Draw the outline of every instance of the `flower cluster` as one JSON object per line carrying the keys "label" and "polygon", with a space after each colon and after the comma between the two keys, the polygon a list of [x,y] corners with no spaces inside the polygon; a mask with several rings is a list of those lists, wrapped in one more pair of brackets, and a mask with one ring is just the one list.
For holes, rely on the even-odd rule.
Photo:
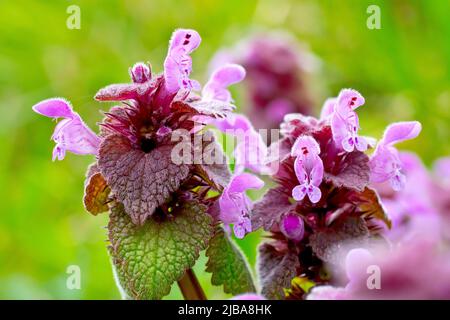
{"label": "flower cluster", "polygon": [[[106,211],[110,212],[108,228],[109,248],[118,282],[125,297],[154,299],[167,295],[173,282],[184,276],[191,280],[185,271],[193,266],[201,250],[207,249],[208,271],[213,272],[213,283],[223,284],[226,292],[236,294],[254,290],[253,282],[241,253],[219,226],[223,223],[227,230],[231,224],[236,236],[240,238],[252,230],[249,216],[252,204],[245,193],[247,189],[263,187],[264,181],[240,169],[231,175],[226,158],[212,132],[204,127],[216,119],[230,118],[234,107],[228,86],[241,81],[245,76],[245,70],[237,64],[226,64],[215,71],[199,95],[200,83],[190,78],[192,67],[191,53],[200,46],[201,38],[195,30],[180,29],[173,32],[162,74],[153,74],[150,65],[138,62],[129,70],[131,83],[108,85],[97,92],[95,99],[102,102],[115,102],[101,122],[99,134],[94,133],[74,110],[68,101],[60,98],[48,99],[33,106],[34,112],[56,119],[63,118],[57,125],[52,138],[56,144],[53,153],[53,159],[63,160],[67,152],[95,155],[96,161],[89,168],[85,184],[84,204],[87,211],[95,215]],[[234,284],[235,279],[221,276],[230,267],[239,269],[244,280]],[[222,264],[224,253],[234,258],[234,266]]]}
{"label": "flower cluster", "polygon": [[101,135],[96,135],[81,119],[66,100],[58,98],[46,100],[35,105],[33,110],[43,115],[54,118],[64,118],[58,124],[52,137],[56,144],[53,154],[53,159],[63,160],[66,150],[78,154],[95,154],[98,160],[90,172],[101,173],[115,198],[123,204],[134,223],[142,225],[158,208],[162,208],[175,193],[192,189],[192,181],[196,180],[196,186],[212,186],[220,191],[227,186],[220,200],[222,211],[221,218],[227,224],[236,224],[237,233],[241,238],[244,234],[242,230],[251,231],[247,215],[250,202],[244,193],[249,176],[236,177],[228,184],[226,163],[221,163],[221,172],[211,166],[204,165],[199,168],[186,163],[175,164],[171,158],[174,143],[171,138],[171,133],[182,128],[193,135],[200,131],[202,124],[198,119],[209,119],[225,117],[233,110],[231,95],[227,87],[242,80],[246,71],[239,65],[228,64],[217,69],[203,89],[201,97],[192,92],[200,89],[200,83],[189,78],[192,67],[191,53],[198,47],[201,41],[199,34],[193,30],[177,30],[172,36],[167,56],[164,63],[164,72],[160,75],[153,75],[149,65],[137,62],[130,70],[131,84],[114,84],[99,90],[95,97],[98,101],[116,101],[122,104],[112,107],[101,124]]}
{"label": "flower cluster", "polygon": [[[272,144],[271,148],[279,148],[279,169],[272,177],[278,184],[266,193],[260,201],[256,203],[252,215],[253,228],[263,228],[270,233],[272,240],[260,246],[259,272],[261,276],[262,294],[269,298],[284,298],[286,289],[291,288],[291,280],[298,278],[317,284],[327,284],[335,280],[329,276],[328,266],[337,264],[338,253],[349,248],[363,246],[379,240],[383,227],[390,227],[391,222],[384,211],[377,193],[373,187],[371,181],[390,181],[395,191],[404,186],[396,181],[400,181],[403,170],[393,143],[416,137],[422,128],[418,122],[403,122],[390,125],[370,157],[363,152],[375,146],[375,139],[359,135],[360,127],[356,109],[364,104],[364,99],[357,91],[350,89],[343,89],[337,97],[326,101],[319,119],[298,114],[288,114],[281,125],[282,139]],[[304,298],[306,291],[289,294]]]}

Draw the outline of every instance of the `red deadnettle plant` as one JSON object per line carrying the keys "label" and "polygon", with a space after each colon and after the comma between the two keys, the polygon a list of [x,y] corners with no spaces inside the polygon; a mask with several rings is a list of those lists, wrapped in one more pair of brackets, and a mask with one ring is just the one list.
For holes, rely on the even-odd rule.
{"label": "red deadnettle plant", "polygon": [[228,64],[216,71],[204,88],[201,96],[194,93],[200,89],[200,83],[189,78],[192,67],[191,53],[199,46],[201,40],[197,31],[182,29],[173,33],[162,74],[153,74],[149,65],[137,62],[130,70],[132,83],[110,85],[100,90],[95,96],[95,100],[118,102],[105,115],[98,135],[88,128],[66,99],[56,98],[43,101],[33,107],[34,111],[47,117],[64,119],[57,124],[52,138],[56,144],[53,153],[53,159],[63,160],[66,152],[95,155],[96,161],[88,169],[85,185],[84,203],[86,210],[95,215],[109,211],[108,236],[109,250],[117,283],[124,298],[141,299],[159,299],[168,294],[173,283],[177,282],[186,299],[205,299],[204,295],[192,270],[201,250],[205,250],[208,259],[206,272],[211,272],[213,285],[223,285],[224,291],[235,295],[255,291],[251,273],[244,257],[222,227],[232,225],[236,235],[241,238],[251,229],[249,215],[251,203],[245,194],[245,189],[262,187],[262,181],[251,174],[243,173],[231,177],[226,159],[211,133],[203,128],[195,119],[225,118],[234,108],[227,86],[242,80],[246,71],[238,65]]}
{"label": "red deadnettle plant", "polygon": [[270,189],[254,207],[251,217],[252,229],[262,228],[269,232],[269,240],[259,246],[259,272],[262,296],[272,299],[304,299],[313,285],[337,285],[337,279],[330,276],[328,268],[339,269],[338,256],[353,247],[362,247],[382,242],[381,232],[384,227],[390,227],[391,223],[385,212],[377,194],[371,184],[389,182],[393,190],[401,190],[405,184],[405,178],[398,152],[393,145],[398,142],[414,138],[420,133],[421,125],[417,122],[405,122],[390,124],[370,157],[364,152],[375,145],[375,139],[359,136],[359,120],[355,109],[364,104],[364,98],[355,90],[343,89],[337,98],[326,100],[320,119],[296,114],[287,114],[281,126],[282,138],[270,147],[278,149],[279,158],[271,160],[279,162],[279,169],[272,176],[277,185]]}

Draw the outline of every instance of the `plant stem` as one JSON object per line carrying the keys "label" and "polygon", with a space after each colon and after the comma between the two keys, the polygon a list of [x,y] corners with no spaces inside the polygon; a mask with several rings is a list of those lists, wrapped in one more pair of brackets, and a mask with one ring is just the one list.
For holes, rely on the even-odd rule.
{"label": "plant stem", "polygon": [[207,300],[207,299],[197,279],[193,270],[192,269],[188,269],[182,279],[178,280],[178,285],[182,293],[185,300]]}

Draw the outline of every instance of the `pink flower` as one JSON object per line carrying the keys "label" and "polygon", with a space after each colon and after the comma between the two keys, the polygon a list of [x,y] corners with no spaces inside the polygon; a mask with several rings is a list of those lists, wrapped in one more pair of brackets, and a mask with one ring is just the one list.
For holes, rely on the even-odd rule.
{"label": "pink flower", "polygon": [[196,90],[200,90],[200,85],[197,81],[189,79],[189,76],[192,70],[192,60],[189,54],[193,52],[200,45],[201,39],[199,34],[195,30],[187,29],[179,29],[174,32],[170,41],[168,54],[164,63],[164,75],[166,88],[170,92],[176,92],[180,89]]}
{"label": "pink flower", "polygon": [[408,182],[403,189],[397,192],[393,191],[388,182],[373,185],[377,190],[381,198],[384,207],[392,222],[392,229],[385,232],[390,240],[395,242],[402,241],[409,241],[419,235],[424,235],[429,239],[435,239],[438,241],[440,237],[439,226],[440,221],[436,204],[434,202],[434,184],[426,168],[418,156],[412,153],[404,152],[398,154],[402,169]]}
{"label": "pink flower", "polygon": [[392,187],[396,192],[404,188],[406,181],[402,168],[397,149],[393,145],[399,142],[415,138],[418,136],[422,128],[420,123],[416,121],[412,121],[410,122],[405,122],[393,123],[386,128],[383,138],[379,142],[374,153],[371,158],[370,162],[371,172],[371,182],[380,183],[385,181],[389,181]]}
{"label": "pink flower", "polygon": [[292,196],[297,201],[301,201],[307,195],[312,203],[317,203],[321,197],[321,191],[319,188],[323,178],[324,169],[322,160],[319,156],[320,152],[320,147],[316,140],[310,136],[300,136],[295,142],[291,151],[291,156],[296,157],[294,167],[296,175],[300,184],[292,190]]}
{"label": "pink flower", "polygon": [[225,119],[215,119],[211,121],[219,130],[227,134],[234,135],[237,139],[237,145],[233,153],[235,158],[236,172],[241,172],[246,168],[258,174],[267,174],[270,170],[267,164],[268,150],[267,146],[260,134],[256,131],[251,123],[246,116],[239,114],[232,114]]}
{"label": "pink flower", "polygon": [[224,224],[234,224],[233,229],[236,237],[243,238],[247,232],[252,232],[251,223],[249,218],[249,214],[252,207],[252,203],[245,193],[246,190],[251,189],[259,189],[264,186],[264,182],[254,175],[247,173],[242,173],[234,176],[228,186],[224,188],[223,192],[219,200],[220,212],[220,217]]}
{"label": "pink flower", "polygon": [[358,132],[360,128],[358,116],[354,110],[364,104],[365,100],[360,93],[352,89],[342,89],[337,98],[327,100],[322,111],[322,117],[331,117],[331,126],[333,133],[333,138],[336,144],[347,152],[351,152],[356,149],[363,152],[366,151],[370,142],[364,137],[359,136]]}
{"label": "pink flower", "polygon": [[81,155],[88,154],[97,154],[100,142],[99,137],[84,123],[79,115],[73,111],[72,107],[68,101],[60,98],[52,98],[40,102],[32,107],[35,112],[45,116],[57,119],[58,118],[64,118],[56,126],[55,130],[52,137],[56,145],[53,151],[53,161],[56,159],[60,160],[64,159],[66,151]]}

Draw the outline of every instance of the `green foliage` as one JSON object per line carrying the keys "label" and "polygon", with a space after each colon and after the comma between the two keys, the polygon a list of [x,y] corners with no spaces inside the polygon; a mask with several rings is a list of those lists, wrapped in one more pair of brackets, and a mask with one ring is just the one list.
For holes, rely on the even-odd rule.
{"label": "green foliage", "polygon": [[110,244],[109,249],[120,286],[127,298],[140,299],[160,299],[169,293],[172,284],[183,276],[186,270],[192,267],[199,256],[199,252],[206,248],[209,240],[213,233],[212,219],[205,211],[205,207],[193,201],[173,210],[173,217],[164,217],[160,222],[155,218],[148,219],[144,226],[135,226],[120,203],[111,208],[110,221],[108,226]]}
{"label": "green foliage", "polygon": [[253,281],[252,275],[247,262],[245,256],[242,252],[224,231],[222,228],[218,228],[207,249],[206,254],[209,258],[206,271],[212,273],[211,283],[217,286],[223,285],[224,293],[230,293],[234,295],[250,292],[255,292],[255,287]]}

